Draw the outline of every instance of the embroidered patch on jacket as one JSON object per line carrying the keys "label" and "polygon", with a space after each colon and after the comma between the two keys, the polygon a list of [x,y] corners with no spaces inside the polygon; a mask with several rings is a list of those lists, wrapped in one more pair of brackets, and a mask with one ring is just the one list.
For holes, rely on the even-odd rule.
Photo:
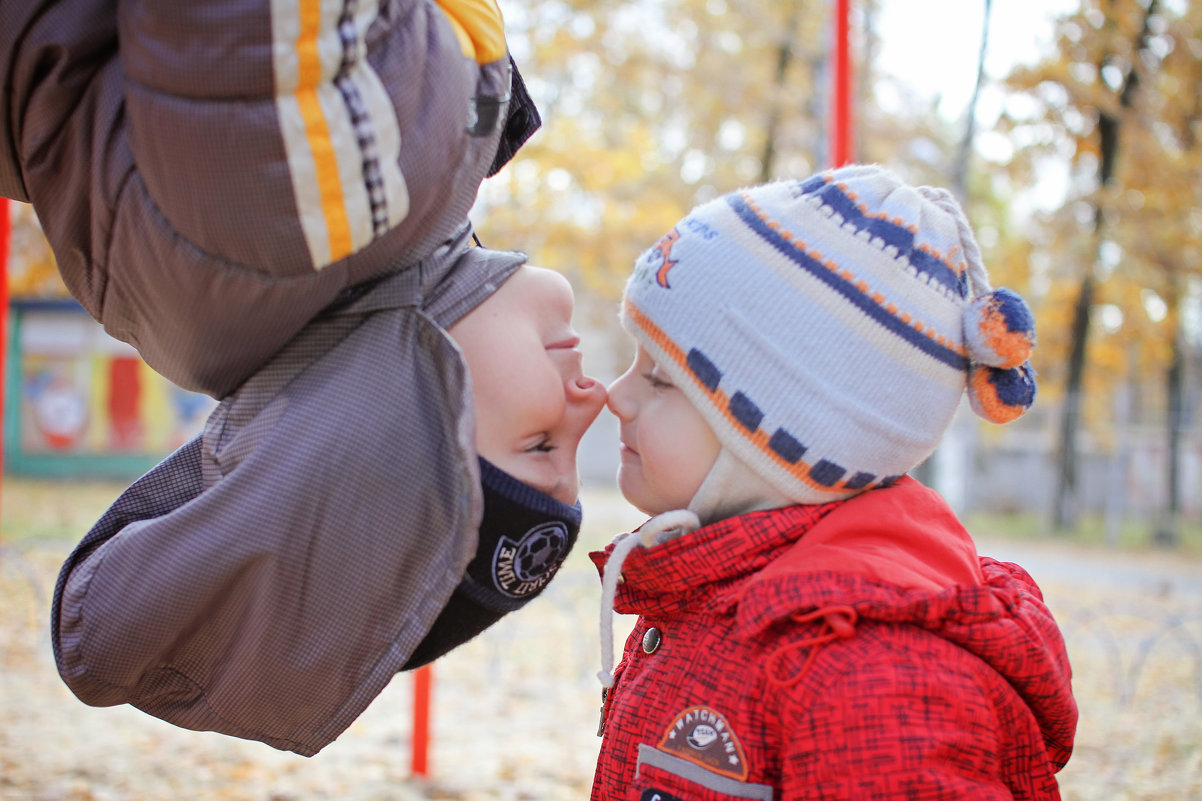
{"label": "embroidered patch on jacket", "polygon": [[509,597],[522,598],[537,592],[549,582],[566,557],[570,547],[570,539],[566,526],[558,521],[551,521],[532,528],[516,541],[506,536],[501,537],[493,556],[493,576],[497,589]]}
{"label": "embroidered patch on jacket", "polygon": [[743,781],[749,776],[743,747],[723,715],[708,707],[693,706],[678,715],[659,744],[659,749],[709,769],[719,774]]}

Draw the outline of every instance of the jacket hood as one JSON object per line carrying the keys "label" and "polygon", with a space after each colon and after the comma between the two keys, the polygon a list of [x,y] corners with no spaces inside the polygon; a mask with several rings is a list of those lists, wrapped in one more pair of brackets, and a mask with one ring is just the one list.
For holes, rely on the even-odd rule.
{"label": "jacket hood", "polygon": [[866,492],[843,504],[835,505],[788,554],[777,560],[758,577],[757,581],[772,581],[777,575],[805,571],[854,571],[858,574],[908,589],[938,590],[951,585],[981,585],[984,580],[972,537],[939,494],[910,477],[902,477],[892,487]]}
{"label": "jacket hood", "polygon": [[872,490],[835,508],[772,564],[744,585],[737,602],[737,632],[751,638],[776,624],[804,616],[909,624],[921,627],[971,653],[1005,677],[1032,710],[1041,728],[1051,761],[1062,766],[1069,758],[1078,712],[1071,690],[1071,670],[1062,635],[1033,578],[1021,566],[977,555],[972,539],[940,496],[911,478],[904,478],[891,488]]}
{"label": "jacket hood", "polygon": [[[213,412],[203,432],[128,488],[67,558],[53,597],[52,642],[59,675],[82,702],[99,706],[126,703],[183,728],[216,731],[311,756],[343,732],[408,661],[435,623],[475,554],[484,504],[474,434],[470,380],[459,350],[444,329],[525,261],[521,254],[453,248],[417,268],[387,277],[316,320]],[[423,454],[419,470],[411,454]]]}

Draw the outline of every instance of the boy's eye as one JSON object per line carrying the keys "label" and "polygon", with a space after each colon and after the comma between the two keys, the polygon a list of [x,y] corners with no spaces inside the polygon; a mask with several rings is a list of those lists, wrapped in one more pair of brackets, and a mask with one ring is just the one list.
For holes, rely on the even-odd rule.
{"label": "boy's eye", "polygon": [[661,389],[670,388],[674,386],[672,383],[661,378],[653,372],[646,372],[643,376],[648,383],[655,389]]}
{"label": "boy's eye", "polygon": [[545,453],[553,451],[554,448],[549,437],[543,437],[534,445],[527,449],[527,452],[532,452]]}

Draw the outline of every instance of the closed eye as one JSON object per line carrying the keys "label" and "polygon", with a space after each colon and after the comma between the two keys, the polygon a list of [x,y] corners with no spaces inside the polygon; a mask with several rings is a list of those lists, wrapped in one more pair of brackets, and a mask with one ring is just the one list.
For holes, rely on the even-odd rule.
{"label": "closed eye", "polygon": [[662,389],[671,388],[675,385],[669,382],[664,380],[652,372],[643,373],[643,377],[654,389]]}
{"label": "closed eye", "polygon": [[527,449],[527,453],[547,453],[552,451],[556,448],[552,443],[549,436],[543,436],[537,443]]}

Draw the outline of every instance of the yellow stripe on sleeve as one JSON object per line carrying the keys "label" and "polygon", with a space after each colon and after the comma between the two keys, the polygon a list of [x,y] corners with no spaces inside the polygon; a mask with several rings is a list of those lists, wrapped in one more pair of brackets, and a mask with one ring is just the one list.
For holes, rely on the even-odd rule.
{"label": "yellow stripe on sleeve", "polygon": [[474,59],[478,64],[485,64],[505,58],[507,51],[502,14],[495,0],[435,0],[439,6],[448,17],[459,41],[461,49],[466,57]]}
{"label": "yellow stripe on sleeve", "polygon": [[337,159],[326,118],[319,99],[318,86],[322,78],[322,70],[318,45],[318,38],[321,27],[321,0],[300,0],[300,32],[296,45],[299,79],[295,96],[302,119],[316,171],[316,176],[322,211],[328,229],[330,260],[336,261],[350,254],[353,248],[350,226],[345,206]]}

